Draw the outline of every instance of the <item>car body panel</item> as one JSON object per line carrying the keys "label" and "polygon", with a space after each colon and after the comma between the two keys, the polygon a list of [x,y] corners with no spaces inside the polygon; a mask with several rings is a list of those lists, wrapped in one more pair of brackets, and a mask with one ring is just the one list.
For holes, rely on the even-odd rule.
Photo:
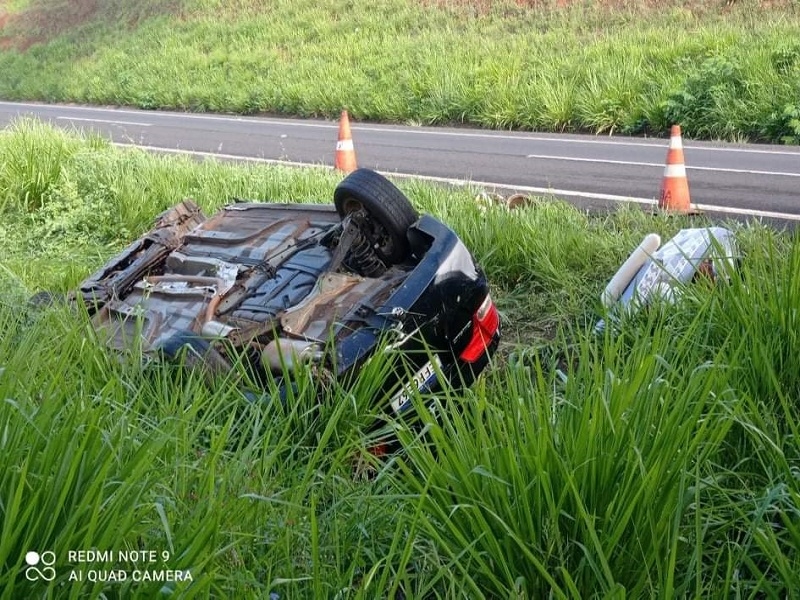
{"label": "car body panel", "polygon": [[[213,351],[215,367],[233,364],[236,352],[246,352],[255,367],[277,373],[301,360],[320,361],[337,376],[355,372],[384,343],[403,352],[413,387],[429,392],[450,381],[467,386],[487,364],[499,341],[499,328],[493,333],[480,360],[468,365],[457,357],[471,338],[473,314],[488,297],[488,283],[468,250],[452,230],[430,215],[422,215],[406,231],[411,251],[399,264],[387,264],[379,276],[364,276],[337,259],[337,244],[345,238],[346,224],[333,206],[312,204],[237,202],[206,218],[194,202],[186,200],[159,216],[152,230],[126,248],[82,283],[73,297],[88,306],[94,327],[114,350],[137,347],[146,355],[157,355],[200,337]],[[407,404],[404,393],[391,401],[397,411]],[[405,376],[400,373],[386,381],[387,390]]]}

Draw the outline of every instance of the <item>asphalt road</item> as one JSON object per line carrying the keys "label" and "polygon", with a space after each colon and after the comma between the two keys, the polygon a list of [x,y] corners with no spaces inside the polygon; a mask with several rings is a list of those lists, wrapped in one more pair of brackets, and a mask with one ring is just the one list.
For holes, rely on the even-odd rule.
{"label": "asphalt road", "polygon": [[[668,141],[664,139],[544,134],[452,128],[435,128],[350,122],[359,166],[372,168],[388,174],[421,176],[448,181],[469,181],[494,189],[552,195],[590,208],[626,201],[646,205],[655,203],[662,181]],[[265,118],[39,104],[0,102],[0,125],[5,126],[21,116],[34,116],[62,127],[96,131],[122,145],[136,145],[155,150],[217,156],[223,159],[259,160],[332,166],[339,124],[330,121]],[[684,140],[684,151],[692,203],[706,212],[743,216],[757,216],[785,221],[800,221],[800,147],[696,142]]]}

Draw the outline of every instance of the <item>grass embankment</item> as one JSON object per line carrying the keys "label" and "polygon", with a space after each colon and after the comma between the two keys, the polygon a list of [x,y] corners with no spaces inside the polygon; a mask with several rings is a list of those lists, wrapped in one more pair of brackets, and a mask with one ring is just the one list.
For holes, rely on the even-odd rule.
{"label": "grass embankment", "polygon": [[92,11],[55,10],[43,1],[23,2],[9,13],[3,30],[5,50],[0,51],[0,97],[193,110],[334,117],[346,107],[356,119],[431,124],[464,123],[494,128],[662,135],[679,122],[688,137],[800,143],[800,18],[797,2],[660,2],[488,2],[478,3],[385,0],[362,7],[345,0],[220,3],[212,0],[153,0],[128,6],[112,0],[91,3]]}
{"label": "grass embankment", "polygon": [[[405,450],[369,481],[353,478],[353,461],[369,442],[363,433],[379,410],[367,400],[384,375],[376,361],[351,390],[298,373],[298,395],[290,405],[245,403],[237,389],[236,372],[210,386],[198,375],[167,366],[142,367],[136,355],[118,361],[96,343],[84,316],[59,307],[34,312],[25,301],[37,289],[67,290],[141,231],[156,213],[190,194],[209,211],[232,196],[328,202],[339,176],[329,171],[222,165],[116,150],[100,139],[76,139],[27,121],[0,135],[0,205],[4,253],[0,262],[0,528],[0,588],[4,597],[40,597],[45,584],[24,578],[26,551],[55,552],[57,577],[50,587],[53,597],[158,597],[174,590],[181,597],[363,597],[594,597],[792,597],[800,591],[800,468],[798,403],[800,339],[800,242],[757,226],[738,229],[746,260],[729,285],[695,286],[676,307],[641,314],[599,338],[590,334],[602,284],[644,233],[654,230],[668,236],[686,223],[625,211],[593,219],[564,204],[541,202],[512,214],[496,208],[480,215],[470,192],[399,182],[418,207],[451,222],[488,270],[504,320],[507,341],[491,372],[470,391],[443,396],[438,423],[423,412],[429,431],[423,444],[396,423]],[[108,552],[130,549],[158,551],[156,563],[70,562],[67,552],[93,549]],[[190,570],[193,582],[133,582],[133,570]],[[111,571],[127,580],[104,582]],[[69,581],[73,569],[84,580]]]}

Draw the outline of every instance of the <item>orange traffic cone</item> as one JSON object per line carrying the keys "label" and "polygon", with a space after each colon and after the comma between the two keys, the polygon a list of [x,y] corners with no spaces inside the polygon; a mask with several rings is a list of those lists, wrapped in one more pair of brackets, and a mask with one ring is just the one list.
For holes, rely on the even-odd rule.
{"label": "orange traffic cone", "polygon": [[342,110],[339,125],[338,139],[336,147],[335,162],[335,168],[345,173],[349,173],[357,169],[356,159],[353,142],[350,129],[349,119],[347,111]]}
{"label": "orange traffic cone", "polygon": [[691,206],[689,190],[684,159],[680,125],[672,125],[671,134],[664,175],[658,207],[663,210],[676,213],[693,214],[697,213]]}

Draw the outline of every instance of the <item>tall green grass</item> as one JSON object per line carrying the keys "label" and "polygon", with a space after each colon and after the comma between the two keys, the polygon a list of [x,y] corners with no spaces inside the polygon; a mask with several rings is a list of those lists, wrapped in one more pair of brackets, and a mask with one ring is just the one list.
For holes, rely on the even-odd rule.
{"label": "tall green grass", "polygon": [[[157,213],[191,193],[210,213],[231,195],[272,200],[329,201],[339,176],[331,171],[201,163],[110,147],[99,140],[70,137],[28,120],[0,134],[0,154],[25,165],[42,152],[54,158],[46,170],[3,165],[3,253],[0,257],[0,553],[0,595],[7,597],[269,597],[557,597],[794,597],[800,589],[800,478],[796,312],[800,291],[800,244],[794,236],[755,226],[736,227],[745,260],[726,284],[692,286],[675,305],[652,306],[598,335],[590,327],[599,315],[599,291],[625,255],[649,230],[668,235],[687,223],[628,211],[592,218],[566,205],[538,199],[526,210],[478,212],[471,190],[444,189],[420,182],[398,182],[418,207],[452,224],[487,269],[502,316],[506,340],[489,373],[468,391],[415,398],[417,423],[387,419],[372,398],[391,364],[378,357],[354,381],[338,382],[301,370],[288,402],[282,404],[268,381],[262,401],[246,400],[241,390],[254,387],[240,366],[214,380],[177,365],[144,364],[137,352],[113,356],[96,340],[86,315],[67,307],[33,308],[26,300],[37,289],[65,291],[143,230]],[[70,582],[70,570],[134,569],[134,564],[70,564],[68,551],[142,549],[170,555],[158,568],[191,570],[193,582]],[[25,579],[25,553],[54,551],[57,575],[50,585]],[[401,453],[378,461],[366,451],[390,431],[399,437]],[[42,181],[33,196],[29,180]]]}
{"label": "tall green grass", "polygon": [[774,241],[762,235],[755,246],[765,254],[751,254],[729,284],[691,290],[683,300],[638,315],[600,336],[573,328],[562,342],[562,373],[545,355],[520,348],[485,384],[459,397],[449,397],[434,418],[427,416],[428,438],[423,443],[399,429],[408,451],[394,477],[399,488],[419,494],[425,532],[434,541],[437,551],[450,559],[467,595],[576,598],[595,597],[792,597],[800,588],[800,551],[797,522],[800,498],[798,439],[798,389],[793,357],[795,333],[786,331],[795,315],[799,246],[793,239],[786,255],[773,252]]}
{"label": "tall green grass", "polygon": [[657,3],[619,2],[610,9],[597,2],[576,2],[559,9],[554,2],[488,2],[474,7],[471,3],[422,3],[411,0],[384,0],[363,7],[345,0],[224,3],[186,0],[176,14],[153,1],[153,18],[115,14],[134,10],[107,0],[89,24],[76,24],[22,51],[0,50],[0,97],[240,113],[276,113],[314,117],[336,117],[344,107],[357,119],[432,124],[467,123],[483,127],[606,133],[664,134],[673,123],[680,123],[686,136],[730,140],[761,140],[796,144],[800,139],[798,85],[800,22],[796,2],[772,3],[771,8],[754,1],[735,2],[729,8],[713,2]]}
{"label": "tall green grass", "polygon": [[[366,422],[368,390],[357,386],[348,395],[332,387],[317,401],[318,384],[300,375],[295,404],[285,407],[280,402],[248,403],[234,377],[207,385],[201,375],[158,365],[142,371],[137,358],[117,363],[91,338],[85,318],[57,308],[21,321],[17,317],[23,305],[0,308],[4,333],[0,356],[4,371],[0,379],[3,462],[0,489],[3,531],[0,555],[4,568],[0,583],[5,597],[30,597],[40,594],[44,585],[24,579],[26,552],[55,552],[57,577],[48,587],[56,597],[161,597],[173,589],[182,597],[261,597],[272,591],[326,597],[347,586],[391,545],[394,516],[387,510],[392,496],[379,495],[375,486],[350,479],[352,461],[363,449],[358,430]],[[136,583],[92,583],[89,570],[131,570],[138,568],[190,570],[192,583]],[[68,559],[69,551],[94,549],[112,552],[123,550],[156,550],[160,559],[156,565],[126,564],[115,561],[80,565]],[[71,570],[84,571],[82,582],[69,581]],[[366,507],[374,516],[360,514],[359,507]]]}

